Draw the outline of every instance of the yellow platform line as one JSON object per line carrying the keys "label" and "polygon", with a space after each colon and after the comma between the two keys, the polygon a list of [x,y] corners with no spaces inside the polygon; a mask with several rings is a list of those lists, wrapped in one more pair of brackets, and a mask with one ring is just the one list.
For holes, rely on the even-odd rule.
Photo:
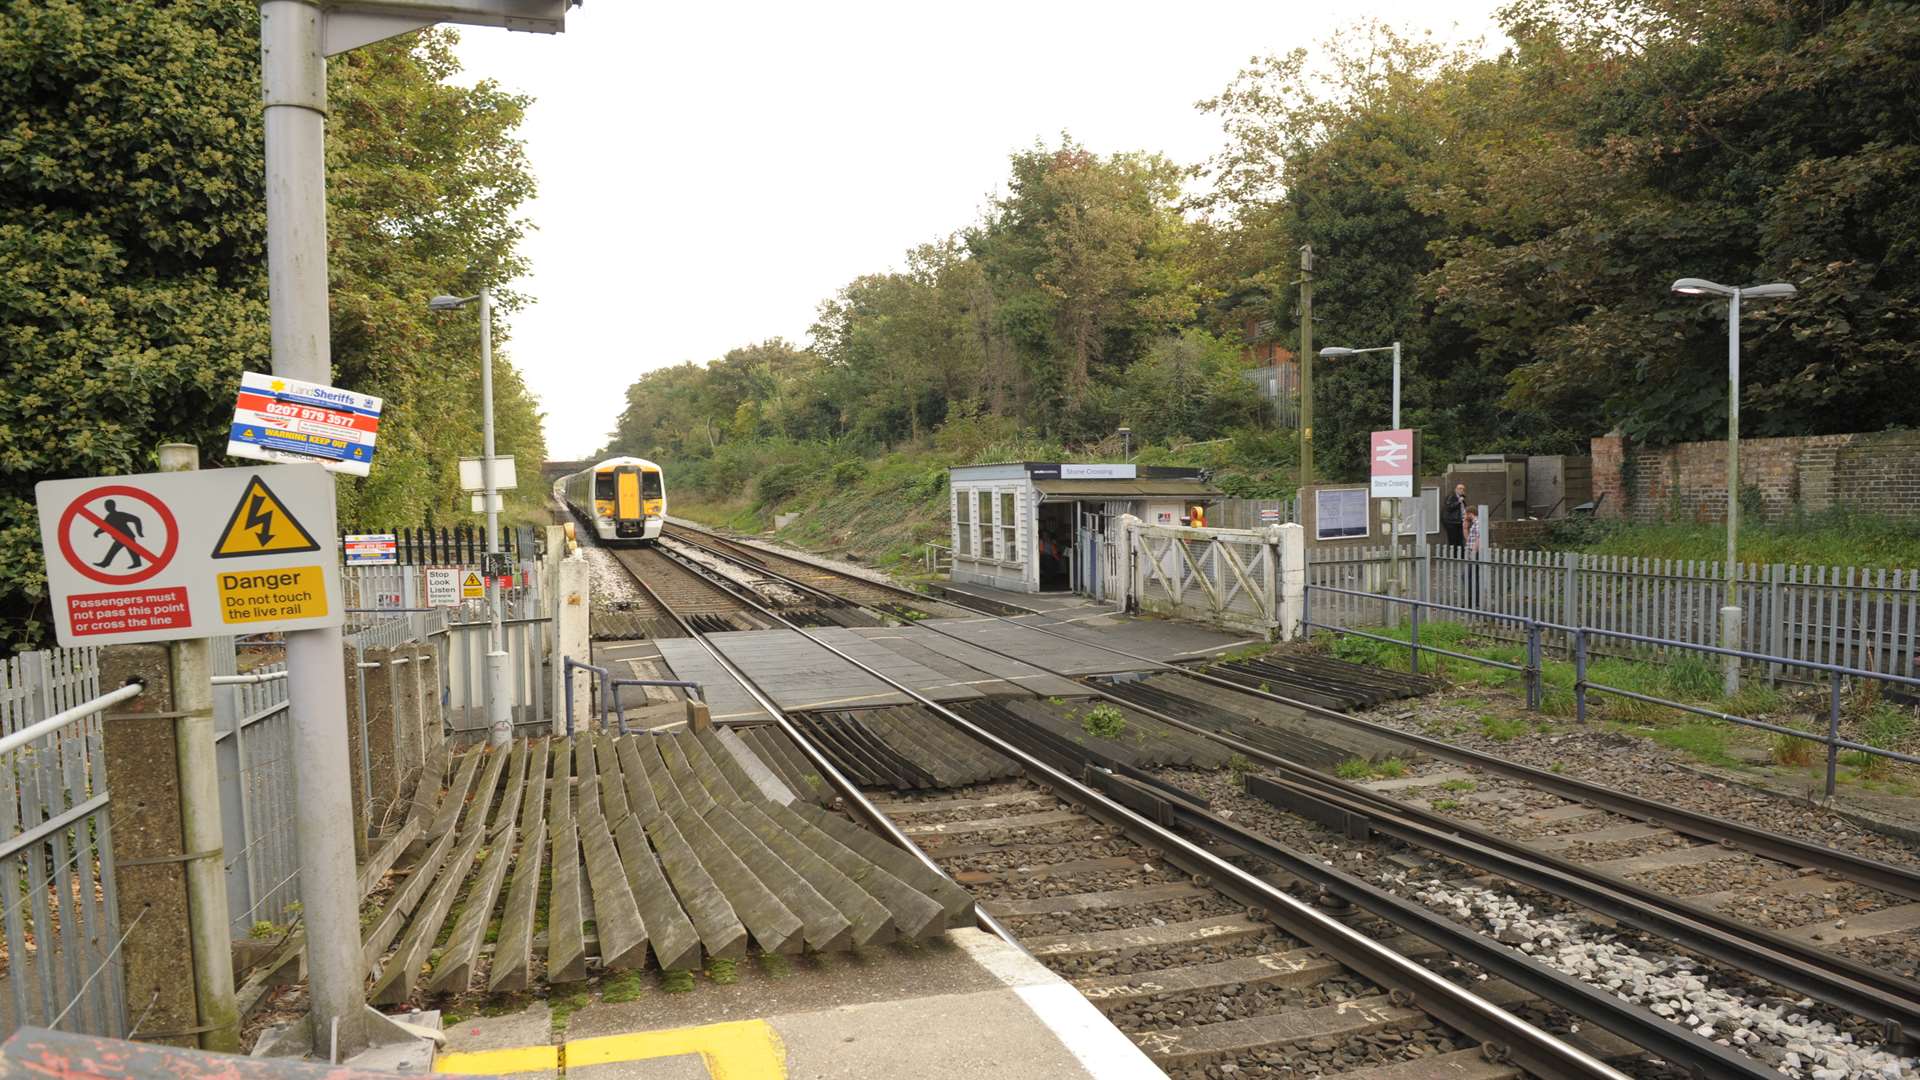
{"label": "yellow platform line", "polygon": [[774,1030],[763,1020],[747,1020],[673,1029],[603,1036],[569,1041],[562,1046],[532,1046],[490,1051],[442,1053],[435,1060],[435,1072],[477,1075],[497,1075],[558,1070],[563,1059],[568,1068],[699,1053],[712,1080],[786,1080],[785,1048]]}

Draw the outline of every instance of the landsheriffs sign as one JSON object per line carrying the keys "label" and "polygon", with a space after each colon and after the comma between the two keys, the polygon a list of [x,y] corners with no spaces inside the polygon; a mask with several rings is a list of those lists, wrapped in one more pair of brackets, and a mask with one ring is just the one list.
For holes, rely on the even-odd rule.
{"label": "landsheriffs sign", "polygon": [[321,467],[309,464],[45,481],[35,489],[56,637],[65,646],[109,644],[315,628],[342,623],[333,480]]}
{"label": "landsheriffs sign", "polygon": [[319,461],[330,470],[361,476],[369,475],[383,404],[382,399],[309,382],[253,372],[243,372],[227,449],[228,456],[292,462]]}

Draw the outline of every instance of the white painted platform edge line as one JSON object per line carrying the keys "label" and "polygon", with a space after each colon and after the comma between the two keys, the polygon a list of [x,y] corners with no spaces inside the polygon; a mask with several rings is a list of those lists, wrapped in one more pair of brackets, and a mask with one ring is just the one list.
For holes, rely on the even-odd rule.
{"label": "white painted platform edge line", "polygon": [[1014,991],[1091,1076],[1102,1079],[1128,1077],[1166,1079],[1164,1071],[1157,1067],[1141,1048],[1123,1034],[1073,987],[1064,983],[1015,987]]}
{"label": "white painted platform edge line", "polygon": [[1164,1079],[1165,1073],[1138,1047],[1066,981],[1012,945],[982,931],[951,931],[948,937],[966,951],[975,963],[1015,991],[1026,1005],[1093,1077],[1136,1077]]}

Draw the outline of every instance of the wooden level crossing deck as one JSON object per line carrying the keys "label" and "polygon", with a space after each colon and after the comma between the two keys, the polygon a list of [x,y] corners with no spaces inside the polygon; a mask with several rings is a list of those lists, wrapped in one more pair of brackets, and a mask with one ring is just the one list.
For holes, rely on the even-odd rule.
{"label": "wooden level crossing deck", "polygon": [[[730,731],[618,736],[596,733],[519,743],[501,750],[478,748],[430,761],[403,827],[382,854],[400,865],[366,910],[364,949],[374,1003],[388,1005],[435,995],[521,990],[536,982],[565,983],[602,970],[699,968],[707,958],[738,959],[751,947],[768,953],[821,952],[931,937],[973,920],[969,895],[904,852],[812,802],[818,792],[795,794],[785,781],[798,755],[776,728],[752,730],[750,741]],[[772,767],[759,755],[783,754]]]}

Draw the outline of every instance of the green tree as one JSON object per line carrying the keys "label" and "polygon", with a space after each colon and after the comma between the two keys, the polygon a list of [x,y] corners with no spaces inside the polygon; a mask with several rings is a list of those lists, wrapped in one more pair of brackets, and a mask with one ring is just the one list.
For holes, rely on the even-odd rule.
{"label": "green tree", "polygon": [[[159,441],[193,442],[217,465],[240,371],[268,369],[257,7],[239,0],[204,2],[49,0],[0,8],[0,333],[5,392],[0,394],[0,584],[0,637],[15,646],[39,641],[44,585],[31,485],[42,479],[147,471]],[[343,524],[454,513],[458,486],[446,471],[470,432],[477,453],[476,326],[428,322],[423,305],[431,291],[504,279],[517,272],[514,213],[531,188],[511,132],[524,103],[487,85],[465,91],[439,82],[452,71],[448,32],[426,32],[358,51],[333,63],[330,181],[336,381],[390,399],[373,478],[342,485]],[[509,364],[500,364],[502,446],[533,461],[542,457],[536,411]]]}

